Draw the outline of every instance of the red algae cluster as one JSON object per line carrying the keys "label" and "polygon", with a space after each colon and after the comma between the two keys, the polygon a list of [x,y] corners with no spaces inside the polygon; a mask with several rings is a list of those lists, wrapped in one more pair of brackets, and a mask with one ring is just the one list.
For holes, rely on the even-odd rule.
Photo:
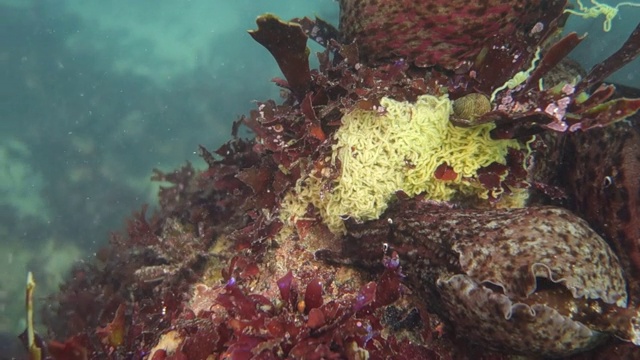
{"label": "red algae cluster", "polygon": [[[286,78],[273,80],[287,91],[281,104],[269,99],[233,124],[232,139],[214,152],[200,148],[208,169],[198,172],[189,164],[171,173],[156,172],[153,179],[172,183],[160,190],[160,210],[149,219],[143,210],[130,218],[126,233],[113,235],[110,246],[98,255],[96,262],[78,265],[56,298],[46,320],[54,340],[42,343],[43,359],[406,359],[511,358],[511,354],[597,359],[606,356],[638,356],[634,343],[639,343],[637,285],[640,254],[637,235],[638,193],[638,149],[629,144],[636,132],[610,143],[600,131],[622,131],[619,122],[640,110],[640,100],[617,97],[613,85],[600,85],[604,79],[640,53],[640,26],[620,50],[582,76],[558,81],[555,75],[582,38],[575,34],[556,39],[567,1],[445,2],[343,0],[340,32],[322,20],[298,19],[286,23],[269,14],[258,18],[258,29],[249,33],[273,55]],[[523,147],[510,149],[504,161],[481,168],[473,180],[493,194],[486,201],[434,203],[425,193],[412,198],[399,191],[380,219],[362,222],[345,219],[346,234],[331,232],[314,206],[308,203],[302,217],[281,217],[286,196],[311,173],[325,178],[319,196],[332,196],[332,181],[342,176],[339,161],[332,160],[334,137],[344,116],[356,110],[384,112],[379,103],[384,98],[413,103],[424,94],[448,97],[459,105],[450,122],[459,127],[494,124],[493,139],[519,139]],[[525,188],[533,194],[525,209],[495,209],[499,196]],[[309,69],[308,37],[324,45],[318,69]],[[456,172],[445,161],[433,175],[442,182],[457,178]],[[589,160],[598,157],[618,174],[595,168]],[[239,126],[247,126],[256,136],[248,141],[238,137]],[[609,212],[604,216],[583,208],[600,202]],[[587,151],[582,147],[599,140],[602,144]],[[570,166],[560,168],[557,163],[569,159]]]}
{"label": "red algae cluster", "polygon": [[307,281],[294,277],[291,271],[276,281],[280,296],[275,301],[257,293],[250,293],[244,285],[246,279],[237,276],[247,272],[253,265],[244,259],[233,258],[234,267],[225,273],[226,286],[212,288],[199,284],[189,309],[177,323],[177,329],[191,329],[191,335],[186,338],[177,351],[169,353],[164,349],[155,351],[150,359],[205,358],[212,354],[219,354],[220,358],[238,359],[261,358],[303,358],[316,359],[339,358],[361,358],[363,352],[368,351],[381,354],[407,356],[423,353],[435,358],[435,352],[410,343],[407,339],[401,340],[393,338],[388,342],[381,330],[385,326],[380,322],[388,322],[399,317],[404,323],[394,321],[395,331],[399,332],[404,329],[426,331],[418,314],[396,306],[389,306],[400,297],[401,288],[399,268],[388,268],[376,282],[369,282],[356,292],[342,291],[341,297],[327,301],[325,279],[314,277]]}

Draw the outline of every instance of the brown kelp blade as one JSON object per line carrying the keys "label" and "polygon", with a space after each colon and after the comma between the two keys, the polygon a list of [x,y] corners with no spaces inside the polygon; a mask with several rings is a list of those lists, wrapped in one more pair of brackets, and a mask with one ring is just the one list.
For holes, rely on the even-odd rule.
{"label": "brown kelp blade", "polygon": [[576,86],[576,93],[579,93],[585,90],[587,90],[598,84],[622,67],[636,58],[640,53],[640,24],[639,22],[635,29],[619,50],[618,50],[602,62],[593,67],[581,82]]}
{"label": "brown kelp blade", "polygon": [[597,127],[603,127],[624,119],[631,116],[640,110],[640,99],[618,98],[593,107],[580,114],[582,120],[574,125],[570,126],[569,131],[584,130]]}
{"label": "brown kelp blade", "polygon": [[265,14],[258,17],[256,21],[258,28],[257,30],[250,30],[249,34],[269,51],[276,60],[288,83],[288,86],[298,99],[302,99],[309,88],[311,79],[309,64],[309,50],[306,45],[307,37],[302,29],[301,25],[291,22],[284,22],[274,15],[269,14]]}

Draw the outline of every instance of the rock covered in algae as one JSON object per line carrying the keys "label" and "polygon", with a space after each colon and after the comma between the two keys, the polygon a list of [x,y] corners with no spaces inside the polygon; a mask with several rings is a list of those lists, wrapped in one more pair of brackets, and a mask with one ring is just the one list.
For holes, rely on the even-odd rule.
{"label": "rock covered in algae", "polygon": [[340,30],[345,42],[356,41],[361,51],[362,59],[366,62],[374,62],[378,60],[403,58],[422,66],[438,65],[453,68],[462,60],[472,58],[481,48],[486,39],[495,36],[512,34],[517,28],[530,28],[535,22],[528,24],[525,18],[535,19],[543,0],[493,0],[478,2],[462,0],[431,1],[383,0],[341,0]]}
{"label": "rock covered in algae", "polygon": [[[615,68],[630,60],[630,51],[640,47],[635,35],[617,56],[588,76],[583,84],[557,92],[543,90],[534,84],[568,51],[567,43],[577,45],[580,39],[574,33],[552,47],[534,70],[532,60],[545,37],[539,31],[520,38],[489,37],[488,52],[464,77],[462,72],[438,74],[438,69],[416,69],[403,60],[370,66],[374,61],[402,53],[364,54],[365,63],[358,63],[358,45],[329,42],[317,72],[308,70],[302,27],[267,16],[258,21],[260,30],[251,34],[275,56],[286,78],[275,81],[292,92],[281,106],[270,99],[234,124],[233,138],[214,153],[200,149],[209,168],[201,174],[188,167],[172,174],[156,176],[175,185],[161,190],[161,214],[151,222],[139,215],[129,225],[128,236],[117,238],[104,266],[80,270],[66,289],[59,324],[71,319],[70,335],[80,333],[64,343],[65,349],[92,351],[93,358],[126,358],[134,354],[148,354],[149,345],[163,332],[172,340],[176,328],[183,340],[174,354],[164,353],[152,358],[304,358],[460,358],[502,358],[509,356],[477,351],[465,338],[485,346],[530,355],[564,356],[595,345],[609,333],[636,342],[635,308],[625,309],[626,291],[617,260],[603,242],[577,218],[563,210],[457,210],[462,203],[453,198],[448,208],[433,208],[414,200],[400,200],[389,212],[360,225],[349,224],[345,240],[328,230],[326,220],[307,202],[300,217],[287,217],[282,201],[300,194],[294,188],[310,174],[326,176],[324,186],[316,188],[318,197],[330,197],[342,168],[331,162],[337,133],[345,126],[343,119],[355,109],[376,112],[385,96],[410,106],[422,95],[439,95],[443,85],[454,100],[471,90],[490,94],[515,75],[531,72],[533,86],[502,90],[497,97],[503,109],[479,120],[497,123],[490,139],[510,139],[525,135],[511,124],[531,125],[565,121],[564,112],[541,113],[538,109],[558,109],[560,104],[577,106],[569,124],[573,129],[603,126],[638,110],[640,100],[620,100],[599,106],[611,96],[604,90],[594,92],[586,102],[577,103],[579,90],[593,87]],[[508,148],[504,164],[496,162],[475,170],[476,180],[486,190],[511,191],[528,176],[523,152]],[[382,261],[386,267],[378,282],[363,283],[372,275],[367,271],[351,273],[315,260],[311,250],[338,247],[344,240],[352,259],[381,268],[382,242],[391,244],[394,253]],[[100,328],[102,341],[96,341],[92,330],[104,323],[115,303],[127,305],[127,326]],[[557,11],[535,22],[550,33],[566,2],[551,0]],[[459,177],[447,161],[434,168],[433,178],[451,182]],[[451,330],[422,308],[434,309],[448,319],[463,341],[452,343]],[[412,333],[398,333],[399,316],[389,316],[400,308],[406,311]],[[125,344],[116,348],[108,339],[109,328],[125,334]],[[245,141],[236,137],[241,122],[255,132],[257,138]],[[294,283],[308,284],[303,301],[294,301],[299,293]],[[379,28],[392,34],[394,21],[405,19],[400,15]],[[465,59],[465,55],[440,62],[445,67]],[[442,59],[443,49],[433,45],[433,59]],[[204,272],[197,270],[208,257],[215,260]],[[406,272],[412,291],[406,291],[401,271]],[[345,146],[343,154],[352,155],[361,149]],[[397,49],[412,49],[398,37]],[[401,171],[414,168],[412,162],[404,162]],[[364,35],[363,50],[373,43]],[[399,7],[409,2],[385,2]],[[478,205],[485,208],[496,205],[488,202]],[[306,27],[312,37],[316,26]],[[454,27],[445,30],[458,36]],[[475,23],[487,22],[482,15]]]}
{"label": "rock covered in algae", "polygon": [[413,287],[419,290],[427,303],[454,326],[458,335],[485,346],[512,352],[558,357],[565,356],[594,347],[611,334],[636,344],[640,342],[637,309],[627,308],[626,283],[617,257],[602,238],[581,219],[564,209],[549,207],[495,210],[463,210],[411,200],[401,202],[375,222],[348,225],[348,231],[353,241],[351,245],[346,245],[345,253],[356,257],[356,262],[366,263],[367,254],[379,253],[382,242],[398,253],[402,267]]}

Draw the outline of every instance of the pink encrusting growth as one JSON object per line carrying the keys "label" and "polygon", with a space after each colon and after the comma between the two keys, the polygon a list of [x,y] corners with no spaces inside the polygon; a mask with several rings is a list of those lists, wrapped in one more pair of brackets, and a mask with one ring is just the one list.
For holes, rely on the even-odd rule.
{"label": "pink encrusting growth", "polygon": [[505,36],[531,26],[544,7],[541,0],[517,0],[513,1],[493,0],[480,2],[460,0],[420,2],[418,7],[415,1],[404,0],[388,1],[341,0],[341,25],[342,40],[347,43],[354,41],[358,43],[363,61],[372,63],[401,58],[420,66],[438,65],[447,68],[455,68],[466,60],[470,60],[477,55],[486,39],[495,36]]}

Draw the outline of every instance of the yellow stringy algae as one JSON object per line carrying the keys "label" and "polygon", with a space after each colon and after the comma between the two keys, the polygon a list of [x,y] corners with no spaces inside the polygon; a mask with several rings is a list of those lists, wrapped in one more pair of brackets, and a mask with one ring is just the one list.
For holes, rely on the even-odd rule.
{"label": "yellow stringy algae", "polygon": [[[478,169],[494,162],[503,163],[509,147],[520,148],[520,144],[515,140],[493,140],[488,133],[494,128],[494,124],[485,124],[470,128],[454,127],[449,120],[452,110],[452,102],[445,96],[422,95],[413,103],[396,101],[385,97],[380,102],[385,111],[355,110],[343,117],[341,126],[334,136],[331,163],[340,167],[340,174],[336,180],[331,182],[320,174],[310,174],[299,181],[292,194],[286,197],[281,215],[286,220],[302,217],[307,204],[313,204],[331,230],[337,233],[344,231],[343,220],[350,217],[360,221],[376,219],[381,215],[396,192],[402,190],[411,197],[425,192],[427,198],[438,201],[447,201],[457,194],[486,199],[489,192],[476,181],[467,179],[476,177]],[[455,180],[438,180],[434,175],[437,167],[446,162],[458,175]],[[514,206],[523,202],[526,197],[518,194],[520,199],[507,206]]]}

